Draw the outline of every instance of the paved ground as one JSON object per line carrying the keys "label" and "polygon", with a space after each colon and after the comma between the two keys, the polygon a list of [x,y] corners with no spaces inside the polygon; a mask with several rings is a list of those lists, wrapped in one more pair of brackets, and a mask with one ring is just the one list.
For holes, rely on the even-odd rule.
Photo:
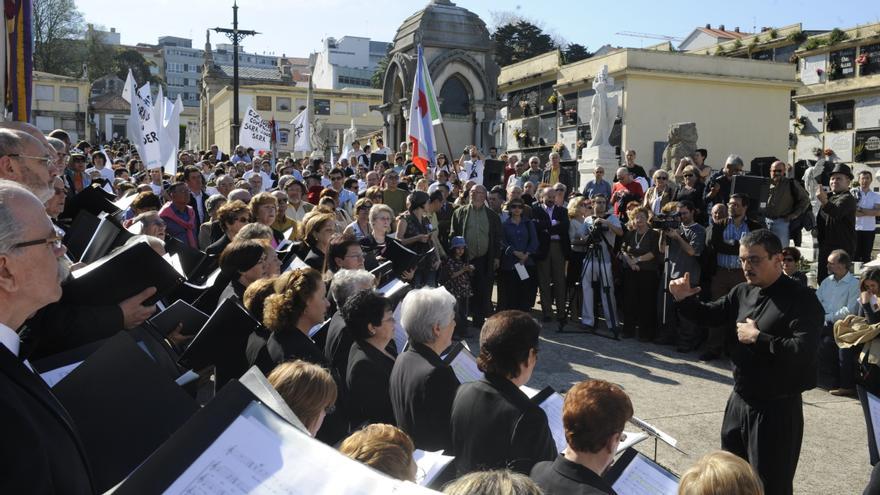
{"label": "paved ground", "polygon": [[[600,378],[617,383],[625,389],[633,401],[635,414],[676,438],[680,448],[690,455],[685,456],[662,444],[658,449],[658,461],[680,475],[702,455],[720,447],[719,432],[725,404],[732,388],[732,378],[729,362],[700,363],[696,358],[697,353],[681,354],[669,347],[637,342],[631,339],[616,341],[587,334],[557,333],[554,325],[547,324],[543,334],[537,367],[529,385],[538,388],[548,384],[560,391],[566,390],[574,383],[589,378]],[[804,394],[805,433],[795,484],[795,494],[860,494],[867,482],[870,472],[866,442],[866,429],[858,400],[834,397],[819,388]],[[649,454],[653,452],[653,443],[643,442],[638,449]]]}

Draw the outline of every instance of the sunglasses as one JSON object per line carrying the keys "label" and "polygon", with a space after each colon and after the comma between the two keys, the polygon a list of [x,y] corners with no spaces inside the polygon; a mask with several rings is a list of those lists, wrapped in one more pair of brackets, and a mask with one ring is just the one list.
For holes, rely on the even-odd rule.
{"label": "sunglasses", "polygon": [[522,209],[523,207],[523,205],[519,204],[513,204],[508,206],[509,209]]}
{"label": "sunglasses", "polygon": [[690,177],[694,177],[694,174],[688,173],[687,174],[683,174],[683,177],[687,178]]}
{"label": "sunglasses", "polygon": [[658,180],[668,180],[668,177],[663,176],[659,176],[655,179]]}

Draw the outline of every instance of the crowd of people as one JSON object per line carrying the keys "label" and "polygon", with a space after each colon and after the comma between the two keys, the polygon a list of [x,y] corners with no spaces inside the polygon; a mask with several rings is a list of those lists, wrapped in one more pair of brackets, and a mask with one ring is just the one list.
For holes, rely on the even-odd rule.
{"label": "crowd of people", "polygon": [[[815,385],[816,373],[809,377],[812,349],[833,346],[834,395],[855,395],[859,346],[838,344],[834,322],[856,325],[850,314],[879,322],[880,270],[867,270],[858,281],[850,272],[852,259],[871,259],[873,217],[880,213],[880,196],[870,190],[871,173],[861,173],[858,189],[849,189],[853,174],[845,164],[829,164],[810,193],[782,161],[771,165],[769,200],[764,208],[755,208],[757,199],[731,190],[732,178],[742,173],[743,159],[731,154],[714,174],[702,149],[670,170],[645,171],[629,149],[612,183],[598,166],[591,181],[580,185],[554,152],[547,161],[467,147],[454,162],[441,153],[427,171],[414,165],[406,142],[394,152],[377,142],[383,161],[355,142],[353,151],[336,162],[274,157],[237,147],[230,157],[215,145],[202,152],[181,151],[175,174],[145,168],[132,147],[122,141],[97,149],[58,130],[46,136],[25,123],[0,124],[0,322],[2,382],[8,408],[1,414],[17,441],[5,442],[3,458],[13,460],[0,482],[6,492],[94,492],[87,459],[78,448],[77,434],[47,386],[30,371],[27,360],[60,352],[142,324],[158,309],[147,303],[153,288],[108,307],[79,307],[59,302],[71,267],[62,241],[72,226],[64,205],[88,188],[100,188],[126,201],[120,224],[162,254],[170,241],[204,252],[218,266],[220,287],[211,309],[232,298],[259,323],[241,352],[264,373],[312,436],[396,479],[416,480],[414,449],[454,454],[448,493],[614,493],[602,476],[612,461],[634,407],[622,389],[601,379],[579,382],[566,392],[562,419],[568,448],[558,453],[544,412],[521,389],[536,368],[542,322],[557,330],[604,331],[689,352],[702,348],[701,360],[713,360],[729,352],[737,371],[722,434],[723,452],[707,455],[681,478],[680,493],[763,493],[790,493],[803,431],[800,393]],[[479,331],[478,365],[485,379],[462,385],[442,357],[454,342],[472,336]],[[807,288],[799,250],[790,244],[811,214],[820,242],[819,288],[814,294]],[[376,288],[386,281],[381,267],[404,248],[417,261],[391,270],[412,288],[399,303]],[[825,309],[821,337],[807,316],[792,324],[788,300],[803,296]],[[503,177],[490,184],[485,160],[504,161]],[[173,349],[185,349],[190,338],[177,329],[167,336]],[[406,332],[407,347],[397,349],[396,327]],[[743,347],[785,357],[778,360],[746,353]],[[750,424],[758,410],[763,428]],[[769,305],[779,310],[772,317],[762,313]]]}

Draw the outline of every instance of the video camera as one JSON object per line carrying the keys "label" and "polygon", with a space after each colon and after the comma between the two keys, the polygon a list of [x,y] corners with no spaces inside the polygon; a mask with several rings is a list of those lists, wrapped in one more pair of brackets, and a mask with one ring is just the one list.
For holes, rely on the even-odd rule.
{"label": "video camera", "polygon": [[681,225],[681,219],[679,213],[662,214],[654,216],[650,223],[652,228],[660,230],[677,230]]}

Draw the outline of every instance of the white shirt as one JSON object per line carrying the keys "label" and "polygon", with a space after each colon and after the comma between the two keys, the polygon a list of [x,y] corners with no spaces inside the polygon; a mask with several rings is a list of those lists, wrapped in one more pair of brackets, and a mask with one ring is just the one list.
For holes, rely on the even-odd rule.
{"label": "white shirt", "polygon": [[150,184],[149,184],[153,192],[157,197],[158,195],[160,199],[163,198],[164,188],[162,184],[158,185],[155,184],[151,182]]}
{"label": "white shirt", "polygon": [[386,146],[384,147],[376,149],[378,150],[373,151],[373,153],[384,154],[387,156],[392,154],[392,153],[391,149]]}
{"label": "white shirt", "polygon": [[484,160],[475,160],[473,161],[465,161],[463,169],[459,176],[461,181],[465,182],[472,179],[477,185],[483,185]]}
{"label": "white shirt", "polygon": [[[880,194],[873,191],[863,192],[860,187],[851,191],[852,195],[858,200],[858,207],[865,209],[874,209],[875,205],[880,204]],[[872,215],[868,215],[864,216],[856,216],[856,231],[874,231],[876,226],[876,217]]]}
{"label": "white shirt", "polygon": [[0,323],[0,342],[14,355],[18,358],[20,347],[20,338],[18,334],[4,323]]}
{"label": "white shirt", "polygon": [[203,192],[199,192],[197,195],[195,192],[191,192],[191,196],[194,197],[197,209],[198,217],[206,221],[206,214],[204,210],[204,204],[202,200]]}

